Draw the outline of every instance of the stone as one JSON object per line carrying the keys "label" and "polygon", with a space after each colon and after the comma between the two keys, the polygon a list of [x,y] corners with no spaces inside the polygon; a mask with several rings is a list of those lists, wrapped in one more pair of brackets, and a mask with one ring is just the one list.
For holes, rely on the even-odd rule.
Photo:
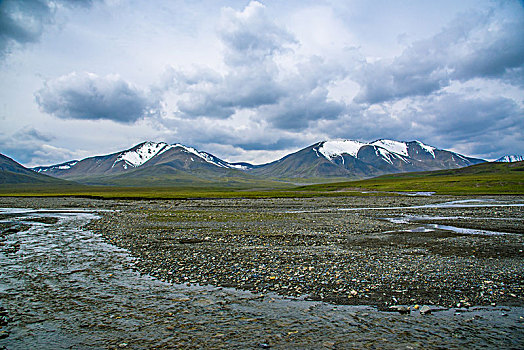
{"label": "stone", "polygon": [[395,311],[401,314],[409,314],[411,310],[410,311],[410,307],[406,306],[398,305],[394,305],[389,307],[389,308],[391,311]]}
{"label": "stone", "polygon": [[420,314],[424,315],[427,314],[431,314],[431,310],[432,311],[430,307],[426,305],[423,305],[420,309]]}

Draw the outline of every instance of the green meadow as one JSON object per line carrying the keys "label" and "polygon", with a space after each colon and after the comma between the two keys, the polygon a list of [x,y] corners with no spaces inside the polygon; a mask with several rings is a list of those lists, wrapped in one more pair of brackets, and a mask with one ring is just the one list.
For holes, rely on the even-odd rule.
{"label": "green meadow", "polygon": [[[434,192],[438,194],[463,195],[524,195],[524,162],[517,163],[485,163],[459,169],[387,175],[369,179],[354,181],[332,182],[328,179],[323,179],[326,183],[298,186],[291,183],[279,182],[277,189],[266,182],[244,184],[240,186],[219,182],[193,186],[189,184],[180,185],[150,186],[93,186],[70,183],[66,185],[46,184],[18,184],[0,185],[0,196],[65,196],[106,199],[183,199],[206,198],[260,198],[338,196],[354,196],[393,195],[397,192]],[[322,182],[323,178],[316,181]]]}

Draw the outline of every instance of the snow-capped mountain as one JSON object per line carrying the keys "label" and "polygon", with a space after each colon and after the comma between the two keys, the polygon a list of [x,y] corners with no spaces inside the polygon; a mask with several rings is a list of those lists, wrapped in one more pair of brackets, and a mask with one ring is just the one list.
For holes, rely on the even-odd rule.
{"label": "snow-capped mountain", "polygon": [[452,168],[457,168],[484,162],[484,160],[471,158],[449,151],[430,146],[418,141],[402,142],[393,140],[381,139],[368,143],[352,140],[333,140],[320,142],[289,155],[275,162],[260,166],[252,170],[252,173],[273,177],[351,177],[358,178],[375,176],[390,173],[447,169]]}
{"label": "snow-capped mountain", "polygon": [[496,160],[495,162],[510,162],[508,163],[515,162],[524,161],[524,156],[520,155],[506,155]]}
{"label": "snow-capped mountain", "polygon": [[130,149],[120,152],[107,155],[91,157],[78,161],[73,161],[45,167],[37,167],[32,169],[40,173],[63,178],[73,178],[97,175],[112,175],[124,173],[135,170],[168,163],[176,169],[192,169],[209,167],[213,168],[234,169],[243,169],[245,166],[226,162],[211,154],[205,152],[201,152],[193,148],[178,144],[169,145],[163,142],[157,143],[148,141],[137,145]]}
{"label": "snow-capped mountain", "polygon": [[333,177],[362,178],[391,173],[457,168],[484,162],[480,159],[469,158],[459,154],[424,144],[419,141],[402,142],[393,140],[381,139],[369,143],[352,140],[334,140],[319,142],[271,163],[254,166],[248,163],[229,163],[211,154],[180,144],[145,142],[127,150],[107,155],[87,158],[79,161],[72,161],[51,166],[33,168],[37,172],[57,177],[90,183],[93,178],[118,178],[121,184],[132,178],[152,179],[157,176],[182,177],[188,181],[196,176],[205,180],[231,177],[282,178],[324,178]]}

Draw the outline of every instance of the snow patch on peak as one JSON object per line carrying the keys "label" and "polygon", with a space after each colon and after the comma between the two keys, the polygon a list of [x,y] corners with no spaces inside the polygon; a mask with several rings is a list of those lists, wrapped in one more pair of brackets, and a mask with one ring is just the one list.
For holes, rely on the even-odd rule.
{"label": "snow patch on peak", "polygon": [[376,155],[381,157],[387,162],[392,165],[393,165],[393,159],[399,159],[404,162],[409,164],[410,162],[403,155],[393,152],[390,151],[382,147],[374,145],[375,153]]}
{"label": "snow patch on peak", "polygon": [[230,168],[238,169],[243,170],[248,170],[249,168],[249,167],[244,165],[238,164],[232,164],[230,163],[228,164]]}
{"label": "snow patch on peak", "polygon": [[175,144],[171,147],[176,147],[181,148],[186,151],[186,152],[191,153],[201,158],[205,158],[194,148],[190,147],[180,144],[176,143],[178,144]]}
{"label": "snow patch on peak", "polygon": [[76,164],[79,162],[76,160],[72,160],[74,161],[71,161],[55,165],[44,167],[39,167],[31,168],[35,171],[39,173],[54,170],[68,170]]}
{"label": "snow patch on peak", "polygon": [[77,161],[72,161],[70,162],[64,163],[60,165],[59,164],[56,168],[60,170],[67,170],[69,169],[73,166],[79,162]]}
{"label": "snow patch on peak", "polygon": [[391,158],[392,153],[385,149],[386,148],[379,147],[375,147],[375,153],[377,156],[381,156],[385,161],[392,165],[393,165]]}
{"label": "snow patch on peak", "polygon": [[408,151],[408,147],[406,143],[397,141],[384,139],[380,139],[371,143],[371,145],[372,145],[384,148],[390,152],[396,153],[406,157],[409,157]]}
{"label": "snow patch on peak", "polygon": [[524,161],[524,156],[522,155],[506,155],[496,160],[495,162],[507,162],[509,163],[513,162]]}
{"label": "snow patch on peak", "polygon": [[194,148],[182,145],[183,144],[176,144],[172,146],[174,147],[178,147],[189,153],[193,154],[198,157],[209,163],[219,167],[227,168],[231,168],[233,167],[228,164],[220,161],[220,160],[209,154],[204,152],[200,152]]}
{"label": "snow patch on peak", "polygon": [[343,154],[348,154],[356,158],[359,151],[361,147],[367,144],[358,141],[350,140],[334,140],[332,141],[326,141],[317,149],[323,156],[329,160],[335,157],[340,156]]}
{"label": "snow patch on peak", "polygon": [[422,149],[431,154],[434,159],[435,157],[435,155],[434,151],[436,148],[422,143],[422,142],[419,141],[415,141]]}
{"label": "snow patch on peak", "polygon": [[120,161],[125,161],[124,169],[128,169],[127,165],[134,167],[138,167],[142,165],[148,161],[156,155],[161,151],[168,145],[163,142],[159,143],[151,142],[144,142],[143,144],[139,145],[136,149],[127,151],[119,155],[115,161],[113,166]]}

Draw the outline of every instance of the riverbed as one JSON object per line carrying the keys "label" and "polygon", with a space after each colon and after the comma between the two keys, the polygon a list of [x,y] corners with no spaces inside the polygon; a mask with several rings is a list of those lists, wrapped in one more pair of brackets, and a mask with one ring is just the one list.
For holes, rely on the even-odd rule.
{"label": "riverbed", "polygon": [[[438,208],[438,204],[453,203],[453,198],[394,198],[385,199],[346,199],[157,201],[99,201],[80,199],[1,199],[0,284],[1,346],[8,349],[175,348],[299,348],[303,349],[388,348],[523,348],[524,331],[522,238],[518,232],[522,227],[522,206],[477,207],[454,208]],[[463,220],[474,225],[490,222],[489,230],[501,235],[459,233],[440,229],[421,233],[405,231],[446,221],[454,227],[464,226],[461,217],[497,218],[487,220]],[[435,280],[435,288],[446,291],[454,285],[457,302],[425,293],[418,293],[397,270],[401,265],[410,276],[429,274],[412,284]],[[468,281],[436,281],[447,272],[444,261],[466,269],[457,273]],[[501,205],[522,204],[519,198],[497,198]],[[463,290],[468,286],[478,288],[471,295],[487,294],[485,299],[475,299]],[[406,252],[419,249],[415,259],[400,259]],[[405,234],[422,236],[422,241],[407,241]],[[338,272],[341,283],[325,283]],[[389,307],[403,305],[405,314],[392,311]],[[384,279],[383,286],[371,278],[373,274]],[[431,311],[424,315],[419,312],[424,304]],[[374,274],[361,270],[363,261]],[[445,250],[458,242],[463,247]],[[371,207],[388,209],[346,210]],[[432,204],[429,208],[404,208]],[[174,239],[160,240],[169,233]],[[405,222],[395,222],[394,218],[403,218]],[[437,265],[442,271],[431,272]],[[384,274],[379,276],[378,265]]]}

